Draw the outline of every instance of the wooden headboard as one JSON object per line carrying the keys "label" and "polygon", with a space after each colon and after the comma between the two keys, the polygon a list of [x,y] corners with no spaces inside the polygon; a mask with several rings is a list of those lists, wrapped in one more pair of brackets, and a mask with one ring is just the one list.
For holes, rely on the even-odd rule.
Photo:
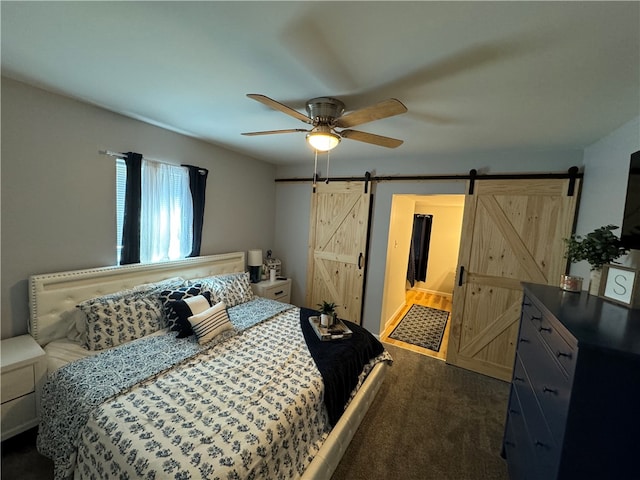
{"label": "wooden headboard", "polygon": [[199,257],[167,262],[106,267],[30,276],[29,301],[30,309],[29,332],[42,347],[54,339],[65,337],[69,324],[69,312],[73,312],[77,304],[88,299],[130,288],[141,284],[155,282],[177,276],[187,279],[191,279],[220,274],[245,271],[245,252],[233,252],[229,253]]}

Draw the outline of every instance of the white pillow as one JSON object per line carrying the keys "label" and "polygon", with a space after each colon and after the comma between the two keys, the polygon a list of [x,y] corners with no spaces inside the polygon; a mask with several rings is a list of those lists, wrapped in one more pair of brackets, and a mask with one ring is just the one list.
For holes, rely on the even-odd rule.
{"label": "white pillow", "polygon": [[202,295],[197,295],[197,296],[186,298],[183,300],[188,306],[192,313],[195,315],[203,312],[210,308],[211,306],[208,300]]}
{"label": "white pillow", "polygon": [[253,300],[255,298],[250,283],[249,272],[237,272],[235,273],[218,275],[190,281],[190,283],[201,283],[204,291],[211,291],[211,297],[212,303],[219,302],[224,302],[228,308]]}
{"label": "white pillow", "polygon": [[225,303],[220,302],[201,313],[189,317],[188,319],[197,337],[200,344],[204,344],[209,342],[219,335],[228,330],[233,330],[233,326],[229,319]]}

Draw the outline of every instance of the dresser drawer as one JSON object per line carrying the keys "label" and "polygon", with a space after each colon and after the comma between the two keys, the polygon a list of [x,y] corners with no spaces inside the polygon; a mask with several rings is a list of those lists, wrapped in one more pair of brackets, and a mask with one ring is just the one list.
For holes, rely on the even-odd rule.
{"label": "dresser drawer", "polygon": [[277,280],[273,282],[268,281],[260,282],[256,284],[251,284],[255,294],[262,297],[279,301],[286,303],[290,303],[291,293],[291,282],[290,278],[285,280]]}
{"label": "dresser drawer", "polygon": [[14,434],[32,427],[38,424],[38,418],[36,402],[36,394],[33,392],[2,404],[1,407],[2,440],[8,438]]}
{"label": "dresser drawer", "polygon": [[531,447],[531,443],[522,412],[522,408],[519,401],[515,388],[512,386],[508,410],[507,423],[504,441],[504,447],[507,461],[510,480],[519,480],[535,478],[533,470],[535,467],[534,457]]}
{"label": "dresser drawer", "polygon": [[557,322],[550,318],[543,315],[541,319],[533,322],[541,338],[556,358],[561,366],[570,378],[574,375],[577,353],[577,348],[569,344],[562,336],[559,332]]}
{"label": "dresser drawer", "polygon": [[25,365],[25,366],[4,372],[2,372],[1,381],[2,386],[1,391],[1,402],[4,403],[35,391],[35,382],[34,365]]}
{"label": "dresser drawer", "polygon": [[290,298],[290,287],[289,283],[288,284],[276,286],[264,288],[264,297],[275,300],[284,301],[282,300]]}
{"label": "dresser drawer", "polygon": [[[536,463],[539,470],[547,472],[557,472],[559,464],[560,454],[560,449],[547,425],[547,420],[540,407],[537,400],[526,369],[517,355],[514,370],[513,388],[516,390],[525,424],[529,433],[531,448],[536,459]],[[551,475],[546,478],[553,478]],[[512,413],[510,409],[509,414]]]}
{"label": "dresser drawer", "polygon": [[540,406],[549,428],[557,442],[561,444],[565,428],[571,390],[571,383],[556,359],[547,349],[534,326],[530,321],[523,321],[518,347],[517,354],[526,370],[531,387]]}
{"label": "dresser drawer", "polygon": [[533,304],[529,298],[525,296],[523,301],[522,308],[522,319],[526,319],[532,321],[539,321],[542,317],[542,312],[537,308],[535,304]]}

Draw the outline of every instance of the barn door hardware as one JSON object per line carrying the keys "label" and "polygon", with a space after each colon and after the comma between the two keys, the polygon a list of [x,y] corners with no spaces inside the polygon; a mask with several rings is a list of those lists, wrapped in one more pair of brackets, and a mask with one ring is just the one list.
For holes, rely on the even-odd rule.
{"label": "barn door hardware", "polygon": [[477,170],[475,169],[471,169],[469,173],[469,189],[468,193],[469,195],[473,195],[475,182],[477,175]]}
{"label": "barn door hardware", "polygon": [[567,196],[572,196],[574,195],[576,180],[578,172],[578,167],[574,166],[573,166],[568,169],[569,176],[569,183],[568,187]]}

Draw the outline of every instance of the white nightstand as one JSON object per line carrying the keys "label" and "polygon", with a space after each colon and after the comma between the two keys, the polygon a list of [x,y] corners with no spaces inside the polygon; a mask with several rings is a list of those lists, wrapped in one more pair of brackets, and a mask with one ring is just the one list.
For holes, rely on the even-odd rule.
{"label": "white nightstand", "polygon": [[291,295],[291,285],[292,281],[289,277],[288,279],[278,280],[273,281],[267,280],[251,284],[254,294],[263,297],[279,301],[286,303],[290,303]]}
{"label": "white nightstand", "polygon": [[1,362],[1,439],[4,440],[37,425],[39,421],[40,400],[42,387],[46,377],[46,363],[45,352],[30,335],[24,335],[3,340],[0,344]]}

